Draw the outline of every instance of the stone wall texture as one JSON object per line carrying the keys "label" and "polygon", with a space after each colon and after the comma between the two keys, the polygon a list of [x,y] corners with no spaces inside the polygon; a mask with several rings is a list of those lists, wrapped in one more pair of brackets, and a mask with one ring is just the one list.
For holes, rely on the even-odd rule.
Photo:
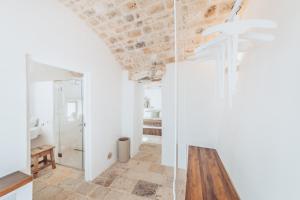
{"label": "stone wall texture", "polygon": [[[90,26],[109,47],[117,60],[123,67],[129,71],[129,79],[136,80],[149,76],[151,80],[160,80],[164,73],[166,64],[175,62],[174,47],[174,17],[173,0],[58,0],[71,9]],[[220,23],[225,22],[231,10],[234,0],[177,0],[177,32],[178,60],[181,61],[192,55],[196,47],[205,42],[213,38],[215,36],[203,37],[201,34],[203,30],[209,26]]]}

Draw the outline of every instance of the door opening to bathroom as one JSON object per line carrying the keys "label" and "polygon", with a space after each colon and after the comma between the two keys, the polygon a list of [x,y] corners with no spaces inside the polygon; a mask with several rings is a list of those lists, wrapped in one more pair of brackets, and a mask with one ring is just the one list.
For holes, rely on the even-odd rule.
{"label": "door opening to bathroom", "polygon": [[[28,83],[27,87],[28,93],[28,149],[29,156],[28,163],[28,167],[37,178],[40,171],[44,170],[42,164],[46,164],[50,161],[60,165],[86,171],[85,149],[84,143],[86,140],[84,116],[86,113],[86,106],[84,106],[84,79],[83,74],[58,68],[30,60],[28,71]],[[46,153],[49,151],[48,159]],[[39,157],[40,154],[44,156]]]}

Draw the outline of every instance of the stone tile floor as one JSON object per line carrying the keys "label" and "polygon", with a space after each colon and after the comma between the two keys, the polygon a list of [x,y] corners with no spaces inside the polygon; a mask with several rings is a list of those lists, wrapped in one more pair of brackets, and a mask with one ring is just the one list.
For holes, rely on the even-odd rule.
{"label": "stone tile floor", "polygon": [[[173,198],[172,190],[173,184],[173,168],[160,165],[161,155],[161,145],[153,144],[142,144],[138,153],[127,163],[121,163],[117,162],[99,176],[93,182],[85,182],[83,172],[73,169],[57,165],[57,169],[53,170],[50,168],[46,169],[40,173],[39,178],[35,179],[33,183],[33,199],[36,200],[172,200]],[[177,200],[184,200],[186,175],[184,170],[178,172],[176,188],[177,188]]]}

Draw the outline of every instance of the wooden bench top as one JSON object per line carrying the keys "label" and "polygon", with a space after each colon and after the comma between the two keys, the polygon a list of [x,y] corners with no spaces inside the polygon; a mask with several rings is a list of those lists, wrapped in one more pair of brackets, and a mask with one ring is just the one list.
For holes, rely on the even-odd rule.
{"label": "wooden bench top", "polygon": [[54,146],[50,145],[45,145],[41,146],[31,149],[31,155],[32,157],[46,151],[48,151],[55,148]]}
{"label": "wooden bench top", "polygon": [[29,183],[32,181],[32,176],[30,176],[21,172],[16,172],[9,175],[0,178],[0,197],[4,196],[4,195],[8,194]]}
{"label": "wooden bench top", "polygon": [[230,179],[215,149],[211,149],[191,146],[189,147],[188,160],[187,182],[186,189],[186,200],[238,200],[240,199],[230,180]]}

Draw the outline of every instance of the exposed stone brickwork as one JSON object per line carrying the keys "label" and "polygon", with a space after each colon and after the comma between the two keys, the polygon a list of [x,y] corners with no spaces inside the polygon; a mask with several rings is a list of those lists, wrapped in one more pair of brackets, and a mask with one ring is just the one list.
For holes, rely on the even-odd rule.
{"label": "exposed stone brickwork", "polygon": [[[120,64],[130,72],[130,78],[136,80],[145,76],[150,76],[155,79],[160,79],[164,73],[165,65],[169,63],[173,63],[175,59],[174,50],[174,28],[173,5],[173,0],[59,0],[81,17],[105,42],[111,50]],[[180,61],[185,59],[193,53],[194,49],[204,42],[209,40],[214,36],[206,37],[201,36],[202,31],[207,27],[225,21],[232,7],[233,0],[211,0],[209,5],[208,0],[178,0],[177,6],[178,50],[178,57]]]}

